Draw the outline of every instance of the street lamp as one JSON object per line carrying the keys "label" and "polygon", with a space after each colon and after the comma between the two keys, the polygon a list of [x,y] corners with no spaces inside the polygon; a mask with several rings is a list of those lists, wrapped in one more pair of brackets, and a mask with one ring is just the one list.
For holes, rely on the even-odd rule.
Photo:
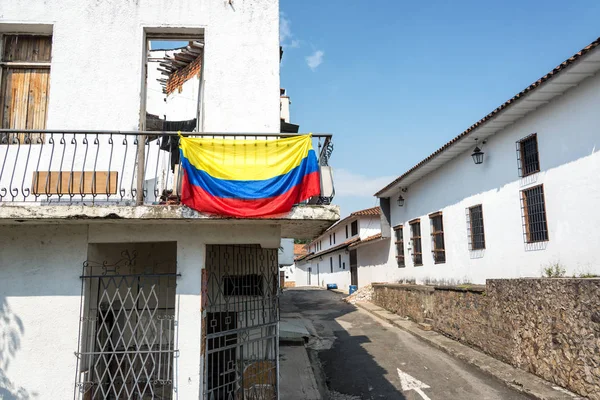
{"label": "street lamp", "polygon": [[397,202],[398,206],[403,207],[405,201],[403,197],[400,195],[397,200]]}
{"label": "street lamp", "polygon": [[[484,156],[484,152],[482,152],[480,148],[476,145],[476,146],[472,154],[471,155],[475,164],[478,165],[483,163]],[[475,138],[476,144],[477,142],[478,138]]]}

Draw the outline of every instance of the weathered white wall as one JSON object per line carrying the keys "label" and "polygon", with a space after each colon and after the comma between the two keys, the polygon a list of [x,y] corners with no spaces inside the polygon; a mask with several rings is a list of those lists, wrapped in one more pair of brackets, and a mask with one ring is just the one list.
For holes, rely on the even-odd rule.
{"label": "weathered white wall", "polygon": [[[345,250],[341,250],[323,256],[323,260],[315,259],[308,261],[295,264],[295,278],[296,286],[317,286],[326,287],[327,284],[336,283],[339,289],[347,290],[350,283],[350,273],[349,254],[345,253]],[[308,268],[312,268],[312,274],[310,284],[308,280]],[[333,258],[333,273],[331,272],[330,259]],[[339,255],[342,255],[342,267],[339,266]]]}
{"label": "weathered white wall", "polygon": [[227,1],[189,0],[164,1],[158,0],[121,1],[117,0],[91,1],[71,0],[6,0],[0,7],[0,24],[15,23],[22,24],[19,30],[25,32],[36,29],[26,26],[42,23],[53,24],[53,42],[47,129],[91,129],[138,130],[142,92],[142,67],[144,56],[144,29],[160,30],[187,28],[205,29],[205,79],[204,96],[205,130],[216,132],[278,132],[280,111],[279,58],[279,1],[273,0],[238,1],[231,5]]}
{"label": "weathered white wall", "polygon": [[199,398],[202,388],[202,359],[200,355],[201,335],[201,270],[204,266],[205,245],[209,243],[232,244],[260,244],[274,249],[279,245],[280,230],[277,226],[193,225],[178,226],[159,224],[131,225],[109,224],[79,225],[61,224],[57,225],[26,225],[18,226],[0,225],[0,358],[0,377],[10,393],[26,393],[41,399],[65,399],[73,396],[76,361],[73,353],[77,350],[80,304],[82,263],[88,258],[88,243],[108,243],[177,242],[177,272],[183,275],[178,279],[177,294],[179,317],[177,341],[180,354],[176,361],[176,383],[180,398]]}
{"label": "weathered white wall", "polygon": [[372,283],[395,282],[399,276],[398,268],[392,268],[387,265],[390,247],[390,240],[382,240],[357,247],[358,279],[358,286],[359,288]]}
{"label": "weathered white wall", "polygon": [[379,215],[374,217],[361,217],[359,220],[359,235],[362,241],[366,238],[377,234],[381,232],[381,225]]}
{"label": "weathered white wall", "polygon": [[[165,106],[166,104],[165,114],[168,121],[177,121],[190,120],[197,117],[199,89],[200,89],[200,77],[196,75],[185,82],[181,87],[181,92],[176,90],[167,96]],[[198,129],[201,129],[201,125],[197,124]]]}
{"label": "weathered white wall", "polygon": [[[560,262],[566,269],[568,275],[584,273],[600,273],[597,250],[600,246],[600,236],[592,229],[600,224],[600,214],[597,207],[600,202],[600,130],[600,75],[592,77],[490,138],[484,148],[485,162],[475,166],[469,152],[464,153],[409,188],[404,207],[400,208],[392,202],[392,225],[404,224],[406,268],[400,270],[404,278],[456,280],[483,283],[488,278],[500,278],[540,276],[542,268],[552,262]],[[543,183],[550,240],[541,246],[524,244],[521,216],[520,190]],[[518,178],[516,147],[515,142],[531,134],[537,132],[541,173],[523,179]],[[483,204],[486,250],[469,252],[465,208],[478,204]],[[434,264],[431,252],[430,225],[428,213],[443,211],[446,258],[446,264]],[[408,222],[415,218],[421,218],[423,266],[414,267],[409,250],[410,232]],[[390,246],[388,268],[396,268],[394,246]]]}

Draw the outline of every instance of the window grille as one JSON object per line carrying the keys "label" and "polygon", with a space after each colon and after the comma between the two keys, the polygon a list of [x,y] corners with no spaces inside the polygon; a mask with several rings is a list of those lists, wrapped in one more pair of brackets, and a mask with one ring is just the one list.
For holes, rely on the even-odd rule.
{"label": "window grille", "polygon": [[521,140],[516,143],[519,177],[525,177],[540,171],[540,167],[538,147],[537,134],[532,134]]}
{"label": "window grille", "polygon": [[481,204],[466,209],[467,226],[469,250],[478,250],[485,249],[485,238],[483,217],[482,208]]}
{"label": "window grille", "polygon": [[545,203],[543,185],[540,185],[521,191],[521,199],[522,221],[524,239],[526,243],[531,243],[549,241]]}
{"label": "window grille", "polygon": [[412,256],[414,266],[419,266],[423,265],[422,258],[422,253],[421,232],[420,221],[418,219],[410,222],[411,232],[411,239],[413,246],[413,252]]}
{"label": "window grille", "polygon": [[256,274],[252,275],[246,275],[228,276],[224,278],[224,296],[263,296],[263,276]]}
{"label": "window grille", "polygon": [[401,225],[394,228],[395,234],[395,242],[396,252],[397,264],[399,268],[405,267],[404,249],[403,236],[403,226]]}
{"label": "window grille", "polygon": [[443,226],[442,213],[438,212],[430,215],[431,234],[432,242],[432,252],[433,258],[435,263],[445,263],[446,260],[445,255],[445,248]]}
{"label": "window grille", "polygon": [[351,236],[354,236],[358,234],[358,221],[355,221],[351,223]]}

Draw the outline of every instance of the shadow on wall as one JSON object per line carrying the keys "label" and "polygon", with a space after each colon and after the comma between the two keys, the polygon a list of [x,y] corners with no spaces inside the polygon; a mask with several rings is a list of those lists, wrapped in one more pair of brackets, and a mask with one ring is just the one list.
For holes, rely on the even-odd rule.
{"label": "shadow on wall", "polygon": [[20,318],[12,312],[6,298],[0,296],[0,399],[5,400],[25,400],[34,399],[38,397],[36,392],[29,393],[26,389],[11,381],[7,376],[7,371],[10,365],[11,360],[14,359],[21,346],[21,338],[25,331],[24,326]]}

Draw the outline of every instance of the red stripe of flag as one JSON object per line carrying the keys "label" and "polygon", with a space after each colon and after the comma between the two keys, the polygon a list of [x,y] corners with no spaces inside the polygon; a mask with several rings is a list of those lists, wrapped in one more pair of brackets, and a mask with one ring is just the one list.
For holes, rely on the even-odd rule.
{"label": "red stripe of flag", "polygon": [[190,184],[187,177],[187,173],[184,173],[182,185],[182,194],[181,199],[183,204],[198,211],[202,212],[240,217],[266,217],[289,212],[294,205],[310,198],[320,194],[320,183],[319,172],[315,171],[303,177],[302,182],[296,185],[282,195],[268,198],[248,200],[231,198],[224,198],[216,197],[211,195],[200,187]]}

